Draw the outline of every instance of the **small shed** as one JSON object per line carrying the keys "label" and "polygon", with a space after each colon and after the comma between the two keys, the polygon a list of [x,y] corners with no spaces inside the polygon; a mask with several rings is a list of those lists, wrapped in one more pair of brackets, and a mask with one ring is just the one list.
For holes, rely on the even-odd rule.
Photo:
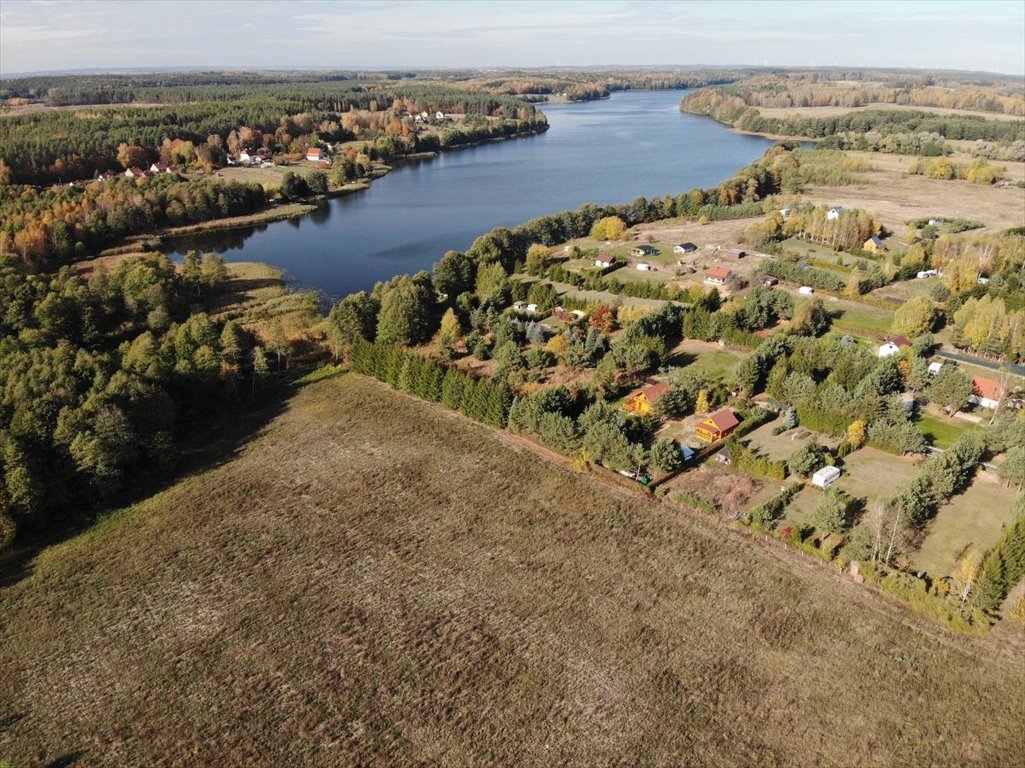
{"label": "small shed", "polygon": [[872,253],[884,253],[888,250],[882,240],[877,236],[872,236],[863,243],[863,250]]}
{"label": "small shed", "polygon": [[641,244],[632,249],[631,254],[636,257],[649,256],[653,256],[658,254],[658,250],[654,247],[650,245],[645,245]]}
{"label": "small shed", "polygon": [[841,470],[834,466],[825,466],[815,472],[812,478],[812,484],[818,487],[825,489],[829,487],[839,479],[841,475]]}
{"label": "small shed", "polygon": [[696,252],[698,249],[695,243],[689,242],[679,244],[675,245],[673,250],[675,254],[684,254]]}

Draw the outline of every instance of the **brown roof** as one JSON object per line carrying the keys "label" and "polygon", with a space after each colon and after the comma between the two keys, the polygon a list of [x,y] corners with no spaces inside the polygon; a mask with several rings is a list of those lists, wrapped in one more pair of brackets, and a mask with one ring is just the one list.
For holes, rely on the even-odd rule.
{"label": "brown roof", "polygon": [[308,157],[320,158],[321,154],[321,150],[318,148],[309,148],[306,153]]}
{"label": "brown roof", "polygon": [[978,397],[989,399],[995,401],[999,401],[1003,394],[1003,388],[999,382],[980,376],[973,377],[973,393]]}
{"label": "brown roof", "polygon": [[740,423],[731,409],[723,409],[708,416],[702,423],[704,425],[710,423],[716,427],[718,431],[722,432],[737,426]]}
{"label": "brown roof", "polygon": [[727,280],[732,272],[728,268],[721,266],[714,266],[706,270],[706,276],[715,279]]}
{"label": "brown roof", "polygon": [[895,335],[888,338],[888,341],[894,344],[899,347],[910,346],[912,342],[903,335]]}
{"label": "brown roof", "polygon": [[649,402],[653,403],[669,390],[669,385],[664,382],[659,382],[634,391],[628,396],[633,398],[643,394]]}

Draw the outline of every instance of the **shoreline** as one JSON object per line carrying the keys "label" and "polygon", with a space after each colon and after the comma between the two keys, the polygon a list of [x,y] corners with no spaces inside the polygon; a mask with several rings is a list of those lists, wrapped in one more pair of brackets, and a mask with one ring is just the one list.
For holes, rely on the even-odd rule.
{"label": "shoreline", "polygon": [[165,228],[124,238],[121,242],[103,249],[96,256],[103,257],[158,250],[164,247],[166,239],[204,233],[240,229],[306,216],[319,208],[319,204],[328,200],[364,191],[370,187],[372,182],[387,175],[399,164],[409,161],[434,159],[444,152],[540,135],[546,132],[534,131],[507,136],[484,139],[441,149],[402,155],[393,159],[391,165],[377,163],[368,177],[330,190],[325,194],[306,199],[301,202],[274,204],[251,214]]}

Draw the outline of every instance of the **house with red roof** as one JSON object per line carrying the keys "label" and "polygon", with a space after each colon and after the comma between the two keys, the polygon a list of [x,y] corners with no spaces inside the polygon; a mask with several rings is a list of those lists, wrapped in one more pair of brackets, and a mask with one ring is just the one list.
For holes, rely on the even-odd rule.
{"label": "house with red roof", "polygon": [[706,270],[705,275],[705,282],[714,285],[723,285],[728,281],[732,274],[730,269],[720,265],[716,265]]}
{"label": "house with red roof", "polygon": [[1005,388],[1001,383],[981,376],[975,376],[972,381],[973,385],[973,392],[969,398],[970,402],[974,403],[982,407],[995,410],[998,406],[1006,393]]}
{"label": "house with red roof", "polygon": [[695,434],[698,439],[709,443],[713,443],[726,437],[733,432],[740,423],[733,411],[729,409],[723,409],[712,414],[695,426]]}
{"label": "house with red roof", "polygon": [[309,148],[306,153],[306,161],[319,162],[326,159],[324,152],[318,148]]}

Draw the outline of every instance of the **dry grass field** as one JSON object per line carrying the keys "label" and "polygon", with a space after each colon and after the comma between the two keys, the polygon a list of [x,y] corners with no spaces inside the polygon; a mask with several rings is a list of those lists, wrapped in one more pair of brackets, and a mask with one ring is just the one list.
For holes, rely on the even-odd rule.
{"label": "dry grass field", "polygon": [[998,766],[1025,761],[1025,670],[1019,633],[964,638],[776,545],[729,531],[723,525],[546,462],[510,438],[356,377],[342,376],[307,386],[269,418],[260,435],[212,466],[36,558],[27,574],[0,590],[0,755],[25,765],[101,766],[388,765]]}
{"label": "dry grass field", "polygon": [[765,117],[782,118],[794,116],[813,117],[830,117],[869,110],[904,110],[926,112],[925,113],[964,116],[975,116],[998,121],[1022,121],[1022,117],[1009,114],[938,107],[921,106],[874,102],[861,107],[846,107],[834,106],[812,107],[793,107],[777,108],[757,107],[759,113]]}
{"label": "dry grass field", "polygon": [[[909,220],[932,216],[977,220],[985,223],[986,227],[969,233],[975,235],[1001,231],[1014,227],[1025,226],[1025,189],[1013,186],[982,186],[962,180],[939,180],[907,174],[906,169],[918,158],[865,152],[846,152],[849,157],[866,159],[875,170],[865,172],[866,183],[835,187],[812,185],[801,195],[805,202],[831,206],[838,205],[851,209],[858,208],[878,214],[883,225],[892,232],[903,233]],[[1005,175],[1016,182],[1025,179],[1025,163],[998,162],[993,164],[1007,167]],[[966,156],[954,156],[953,161],[964,165],[971,160]]]}

